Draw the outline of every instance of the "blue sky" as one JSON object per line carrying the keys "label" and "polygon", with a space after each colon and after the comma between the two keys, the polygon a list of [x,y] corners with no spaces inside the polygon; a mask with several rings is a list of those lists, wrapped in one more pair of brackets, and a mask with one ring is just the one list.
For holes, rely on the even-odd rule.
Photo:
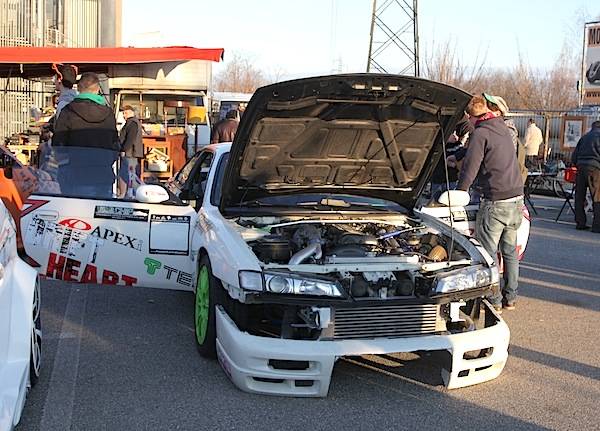
{"label": "blue sky", "polygon": [[[169,45],[189,45],[199,47],[223,47],[226,51],[226,62],[234,51],[248,57],[269,76],[281,75],[285,78],[322,74],[340,70],[344,72],[365,71],[367,58],[372,0],[224,0],[216,1],[194,0],[123,0],[123,44],[152,46]],[[519,51],[536,68],[551,67],[566,40],[572,48],[580,50],[583,32],[581,25],[585,20],[600,16],[600,0],[505,0],[501,1],[433,0],[419,0],[419,29],[422,57],[437,46],[451,40],[463,62],[473,62],[484,57],[489,67],[509,67],[517,63]],[[386,18],[386,22],[398,26],[403,23]],[[218,72],[223,65],[216,65],[214,71]]]}

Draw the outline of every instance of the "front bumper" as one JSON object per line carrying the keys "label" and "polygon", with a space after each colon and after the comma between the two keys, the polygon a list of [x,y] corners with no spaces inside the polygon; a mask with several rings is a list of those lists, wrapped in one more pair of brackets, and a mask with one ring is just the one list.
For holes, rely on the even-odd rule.
{"label": "front bumper", "polygon": [[[325,341],[299,340],[259,337],[240,331],[229,317],[219,306],[216,310],[217,338],[217,353],[220,364],[235,385],[244,391],[263,394],[308,397],[323,397],[327,395],[334,363],[339,357],[404,352],[446,350],[452,355],[450,370],[442,369],[442,377],[447,388],[452,389],[476,384],[494,379],[502,372],[508,356],[509,328],[487,301],[483,301],[485,311],[493,323],[482,329],[460,334],[419,336],[415,337]],[[269,360],[290,361],[306,361],[308,366],[299,370],[275,368],[269,364]],[[464,353],[488,348],[492,352],[487,356],[474,359],[464,359]]]}

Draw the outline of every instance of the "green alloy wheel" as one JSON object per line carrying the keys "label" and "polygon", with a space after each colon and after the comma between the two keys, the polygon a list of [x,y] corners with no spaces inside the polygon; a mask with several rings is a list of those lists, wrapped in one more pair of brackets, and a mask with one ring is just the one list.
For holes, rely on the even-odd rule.
{"label": "green alloy wheel", "polygon": [[216,347],[215,343],[216,339],[215,307],[217,290],[221,288],[219,281],[213,276],[209,260],[207,256],[203,256],[200,261],[198,275],[195,297],[194,315],[195,321],[195,331],[197,346],[198,350],[202,356],[212,358],[216,357]]}

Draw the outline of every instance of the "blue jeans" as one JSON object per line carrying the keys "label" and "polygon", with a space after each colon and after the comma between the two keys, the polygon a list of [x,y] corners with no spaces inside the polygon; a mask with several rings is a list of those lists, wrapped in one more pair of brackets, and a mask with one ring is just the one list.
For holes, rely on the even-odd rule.
{"label": "blue jeans", "polygon": [[476,220],[476,237],[484,248],[494,259],[498,265],[497,252],[500,248],[504,264],[504,286],[501,292],[488,298],[495,307],[502,304],[503,294],[506,302],[514,302],[517,297],[519,266],[516,248],[517,240],[517,232],[522,220],[523,198],[513,202],[502,202],[485,200],[481,201]]}

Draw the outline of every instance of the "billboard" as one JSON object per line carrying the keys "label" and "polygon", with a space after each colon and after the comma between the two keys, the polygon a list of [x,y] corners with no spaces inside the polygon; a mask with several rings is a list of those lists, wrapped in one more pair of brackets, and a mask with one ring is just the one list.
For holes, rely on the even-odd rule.
{"label": "billboard", "polygon": [[583,105],[600,105],[600,22],[595,22],[585,24],[584,52],[583,69]]}

